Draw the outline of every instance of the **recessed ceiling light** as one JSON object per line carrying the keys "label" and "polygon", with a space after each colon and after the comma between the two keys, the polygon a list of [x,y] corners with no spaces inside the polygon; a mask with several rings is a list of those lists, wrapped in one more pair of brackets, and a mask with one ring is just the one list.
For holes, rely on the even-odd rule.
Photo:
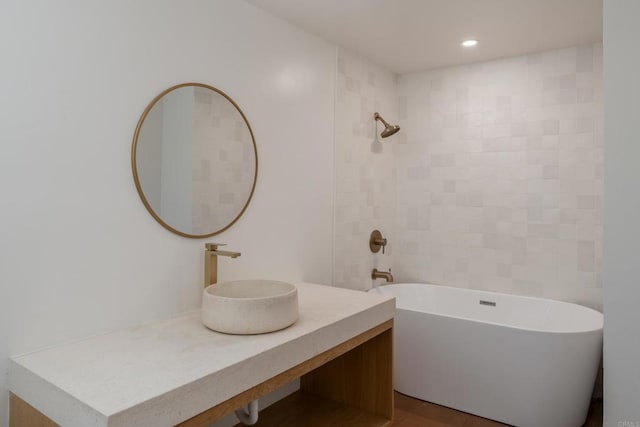
{"label": "recessed ceiling light", "polygon": [[478,40],[472,39],[468,39],[466,40],[465,40],[460,44],[464,47],[473,47],[477,45],[478,44]]}

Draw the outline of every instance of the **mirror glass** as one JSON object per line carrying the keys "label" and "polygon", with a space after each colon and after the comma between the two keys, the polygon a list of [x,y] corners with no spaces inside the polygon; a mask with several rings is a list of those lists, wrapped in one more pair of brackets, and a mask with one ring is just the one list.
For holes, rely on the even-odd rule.
{"label": "mirror glass", "polygon": [[254,137],[248,121],[236,103],[223,92],[213,87],[197,83],[186,83],[166,89],[152,101],[142,115],[135,132],[132,150],[132,165],[135,183],[143,203],[155,219],[166,228],[180,235],[188,237],[208,237],[226,230],[244,213],[252,197],[257,176],[257,152]]}

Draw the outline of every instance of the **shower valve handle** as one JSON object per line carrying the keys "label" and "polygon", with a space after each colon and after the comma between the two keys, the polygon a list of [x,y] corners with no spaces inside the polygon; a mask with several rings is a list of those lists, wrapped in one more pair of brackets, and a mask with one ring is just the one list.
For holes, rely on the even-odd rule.
{"label": "shower valve handle", "polygon": [[375,230],[371,233],[369,243],[370,249],[373,253],[377,253],[382,247],[382,253],[385,254],[385,248],[387,244],[387,239],[383,237],[379,230]]}
{"label": "shower valve handle", "polygon": [[382,254],[385,254],[385,249],[387,242],[388,241],[384,238],[382,239],[376,239],[375,243],[378,245],[382,246]]}

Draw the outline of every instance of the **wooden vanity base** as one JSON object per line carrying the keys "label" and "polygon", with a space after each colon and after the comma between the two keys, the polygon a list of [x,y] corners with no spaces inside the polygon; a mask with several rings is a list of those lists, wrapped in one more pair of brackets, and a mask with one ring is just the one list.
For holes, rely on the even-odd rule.
{"label": "wooden vanity base", "polygon": [[30,405],[11,392],[10,399],[10,427],[55,427],[58,425]]}
{"label": "wooden vanity base", "polygon": [[329,426],[378,427],[390,426],[393,418],[392,338],[391,323],[389,322],[378,327],[387,329],[370,339],[308,373],[301,378],[301,390],[261,411],[256,426],[263,427],[322,427]]}
{"label": "wooden vanity base", "polygon": [[[254,426],[265,427],[327,427],[338,426],[361,427],[384,427],[392,425],[390,420],[332,400],[325,399],[299,391],[291,395],[260,412],[258,421]],[[245,427],[240,422],[234,427]]]}
{"label": "wooden vanity base", "polygon": [[[377,427],[390,426],[393,418],[393,379],[392,375],[393,333],[393,320],[389,320],[254,387],[180,424],[179,427],[204,427],[254,400],[274,391],[296,379],[301,377],[301,390],[261,411],[256,426],[265,427],[308,426],[306,427],[344,425],[356,427]],[[55,427],[55,423],[17,396],[11,394],[10,427]]]}

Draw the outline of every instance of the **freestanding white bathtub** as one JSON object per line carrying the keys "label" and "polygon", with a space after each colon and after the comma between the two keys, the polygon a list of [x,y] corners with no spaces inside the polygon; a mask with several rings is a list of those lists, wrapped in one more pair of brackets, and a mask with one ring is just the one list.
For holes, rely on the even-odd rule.
{"label": "freestanding white bathtub", "polygon": [[404,394],[519,427],[581,427],[586,418],[601,356],[603,317],[601,313],[579,305],[543,299],[425,284],[390,284],[369,291],[395,295],[397,310],[394,327],[394,365],[395,389]]}

